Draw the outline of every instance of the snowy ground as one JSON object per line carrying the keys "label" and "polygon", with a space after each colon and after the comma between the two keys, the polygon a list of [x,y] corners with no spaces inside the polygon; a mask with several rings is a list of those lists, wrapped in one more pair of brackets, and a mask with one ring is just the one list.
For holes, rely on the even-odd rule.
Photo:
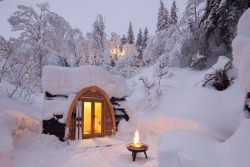
{"label": "snowy ground", "polygon": [[[5,94],[5,90],[1,88],[0,104],[1,106],[0,113],[19,119],[29,120],[37,123],[36,125],[29,123],[23,124],[23,128],[20,128],[18,121],[12,123],[16,125],[8,131],[12,132],[16,129],[23,129],[18,131],[18,135],[13,135],[13,144],[9,143],[9,148],[4,149],[10,152],[10,158],[4,160],[10,162],[10,167],[31,167],[36,166],[40,167],[51,166],[70,166],[74,167],[83,166],[157,166],[157,155],[158,139],[163,132],[167,132],[178,129],[187,129],[211,137],[211,140],[218,142],[224,141],[230,137],[238,127],[240,120],[240,113],[243,105],[244,95],[241,90],[237,78],[233,85],[225,91],[220,92],[213,89],[202,88],[201,86],[194,86],[204,78],[205,71],[193,71],[189,69],[185,69],[171,68],[173,76],[162,80],[162,85],[167,85],[157,107],[151,110],[145,112],[138,110],[137,104],[144,96],[144,88],[139,76],[146,76],[153,81],[152,66],[142,71],[143,72],[127,81],[129,88],[130,95],[127,99],[129,106],[129,114],[132,119],[128,122],[121,122],[118,133],[112,137],[108,137],[84,140],[80,141],[60,142],[55,136],[42,135],[37,131],[33,129],[41,124],[42,113],[40,108],[35,106],[41,106],[42,101],[40,97],[33,101],[33,105],[25,104],[17,100],[8,100]],[[132,143],[135,129],[139,129],[140,137],[140,141],[150,146],[147,152],[149,159],[145,159],[144,154],[138,154],[136,161],[133,163],[131,154],[126,148],[126,144]],[[4,136],[8,133],[0,134],[0,153],[6,144]],[[170,158],[175,156],[176,152],[168,152]],[[5,121],[4,116],[0,115],[0,124]],[[169,142],[179,144],[174,141]],[[176,164],[168,164],[173,166]],[[183,138],[186,138],[184,133]],[[195,142],[193,147],[196,147]]]}

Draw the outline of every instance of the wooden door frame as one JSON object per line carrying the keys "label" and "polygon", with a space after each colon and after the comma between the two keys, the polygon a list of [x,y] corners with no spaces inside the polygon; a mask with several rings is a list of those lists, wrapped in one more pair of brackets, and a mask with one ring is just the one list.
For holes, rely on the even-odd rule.
{"label": "wooden door frame", "polygon": [[115,135],[116,133],[116,123],[114,113],[113,107],[111,103],[108,95],[100,88],[96,86],[91,86],[84,88],[78,92],[72,101],[72,102],[69,108],[67,116],[66,124],[66,128],[68,128],[69,130],[71,121],[72,114],[75,109],[76,104],[77,102],[84,93],[90,90],[92,92],[96,92],[96,91],[102,94],[102,95],[107,103],[107,106],[108,104],[110,110],[107,112],[110,112],[112,121],[113,123],[112,131],[112,135]]}
{"label": "wooden door frame", "polygon": [[[82,104],[82,138],[84,139],[96,137],[102,137],[104,136],[105,124],[104,119],[105,121],[104,104],[104,99],[96,98],[83,98],[82,100],[81,98]],[[91,102],[91,134],[84,134],[84,102]],[[95,119],[94,120],[95,106],[95,102],[100,102],[102,105],[102,109],[101,114],[102,112],[101,116],[102,114],[101,121],[101,133],[94,133]]]}

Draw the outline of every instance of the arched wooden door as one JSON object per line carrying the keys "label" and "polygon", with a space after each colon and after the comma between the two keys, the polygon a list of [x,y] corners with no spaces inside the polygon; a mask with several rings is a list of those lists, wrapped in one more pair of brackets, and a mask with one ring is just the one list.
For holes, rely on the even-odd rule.
{"label": "arched wooden door", "polygon": [[92,99],[85,98],[83,99],[82,100],[82,123],[82,130],[83,138],[89,138],[93,137],[104,136],[104,100],[100,99],[96,99],[90,98]]}
{"label": "arched wooden door", "polygon": [[99,137],[115,135],[116,131],[116,126],[113,107],[108,97],[105,92],[101,89],[95,86],[91,86],[91,87],[84,88],[80,91],[78,92],[73,101],[69,109],[66,124],[66,128],[68,129],[69,133],[67,133],[65,137],[73,140],[75,139],[76,123],[76,107],[77,101],[82,101],[82,133],[83,138]]}

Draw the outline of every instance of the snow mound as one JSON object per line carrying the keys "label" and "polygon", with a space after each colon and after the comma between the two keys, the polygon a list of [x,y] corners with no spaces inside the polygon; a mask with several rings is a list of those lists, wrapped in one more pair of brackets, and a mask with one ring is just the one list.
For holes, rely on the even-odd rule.
{"label": "snow mound", "polygon": [[40,128],[39,127],[39,122],[30,118],[24,114],[22,113],[16,114],[19,112],[17,111],[10,111],[6,112],[2,111],[4,112],[0,112],[0,124],[1,128],[0,135],[0,159],[1,165],[5,166],[9,166],[12,160],[13,152],[13,135],[15,136],[19,135],[18,134],[14,132],[17,132],[17,129],[23,129],[27,128],[33,131],[38,133]]}
{"label": "snow mound", "polygon": [[183,130],[177,130],[164,133],[160,136],[158,142],[157,156],[158,166],[161,167],[166,167],[164,166],[173,167],[210,167],[217,167],[212,165],[216,161],[216,157],[213,152],[215,145],[217,141],[207,136],[202,134],[195,131]]}
{"label": "snow mound", "polygon": [[13,152],[13,146],[12,131],[15,127],[13,123],[11,122],[15,122],[15,118],[14,118],[7,114],[3,112],[0,112],[0,124],[1,128],[0,133],[0,159],[1,165],[5,166],[9,166],[12,160]]}
{"label": "snow mound", "polygon": [[250,160],[248,156],[250,153],[250,131],[249,133],[250,119],[243,119],[241,122],[239,127],[235,133],[228,139],[222,143],[211,137],[194,131],[182,130],[178,130],[162,134],[158,141],[158,148],[157,152],[158,162],[159,167],[167,166],[170,167],[192,167],[219,167],[223,166],[228,167],[236,167],[234,166],[248,167],[250,163]]}
{"label": "snow mound", "polygon": [[109,97],[123,97],[126,93],[126,85],[124,79],[120,77],[112,75],[101,67],[88,65],[81,67],[73,68],[53,66],[45,66],[43,69],[42,81],[42,85],[43,91],[46,91],[52,94],[61,95],[65,95],[74,94],[84,88],[91,86],[95,86],[99,87],[105,91]]}
{"label": "snow mound", "polygon": [[18,137],[18,130],[26,129],[26,128],[34,132],[39,133],[40,131],[40,121],[38,121],[28,116],[17,109],[16,108],[15,110],[13,105],[13,109],[8,108],[7,109],[5,105],[3,105],[3,101],[7,103],[10,107],[13,104],[8,101],[1,99],[1,104],[0,102],[1,107],[0,112],[0,128],[1,126],[0,135],[0,160],[1,164],[0,166],[6,167],[10,165],[12,161],[14,147],[13,146],[15,140],[14,139]]}
{"label": "snow mound", "polygon": [[239,72],[239,76],[240,82],[242,87],[245,92],[250,92],[250,76],[248,75],[250,70],[250,33],[249,29],[250,25],[250,9],[247,9],[241,17],[238,23],[238,34],[232,43],[233,51],[233,56],[234,62],[233,62],[235,66],[238,70]]}
{"label": "snow mound", "polygon": [[243,119],[241,122],[239,127],[237,131],[227,140],[223,143],[218,146],[218,151],[221,159],[223,159],[222,164],[221,166],[232,167],[240,166],[241,167],[248,167],[250,163],[249,155],[250,153],[250,133],[249,129],[250,125],[250,120],[248,119]]}

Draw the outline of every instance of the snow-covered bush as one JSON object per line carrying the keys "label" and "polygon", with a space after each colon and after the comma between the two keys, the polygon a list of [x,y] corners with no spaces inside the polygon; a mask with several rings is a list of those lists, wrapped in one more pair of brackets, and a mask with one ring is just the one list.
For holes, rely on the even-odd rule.
{"label": "snow-covered bush", "polygon": [[204,77],[204,79],[202,82],[202,86],[205,87],[211,87],[211,86],[220,91],[227,89],[233,82],[234,77],[230,71],[232,69],[232,65],[231,60],[224,56],[220,56],[217,62],[212,68],[208,70]]}
{"label": "snow-covered bush", "polygon": [[154,70],[154,76],[160,77],[166,74],[167,72],[168,67],[170,63],[169,64],[170,59],[169,61],[169,56],[167,53],[165,56],[165,54],[161,56],[157,61],[154,67],[155,67]]}
{"label": "snow-covered bush", "polygon": [[140,81],[141,79],[144,85],[144,98],[138,102],[137,107],[138,110],[142,112],[145,112],[151,109],[152,109],[158,105],[158,96],[157,90],[156,83],[152,82],[154,81],[149,81],[147,77],[143,76],[142,75],[139,79]]}

